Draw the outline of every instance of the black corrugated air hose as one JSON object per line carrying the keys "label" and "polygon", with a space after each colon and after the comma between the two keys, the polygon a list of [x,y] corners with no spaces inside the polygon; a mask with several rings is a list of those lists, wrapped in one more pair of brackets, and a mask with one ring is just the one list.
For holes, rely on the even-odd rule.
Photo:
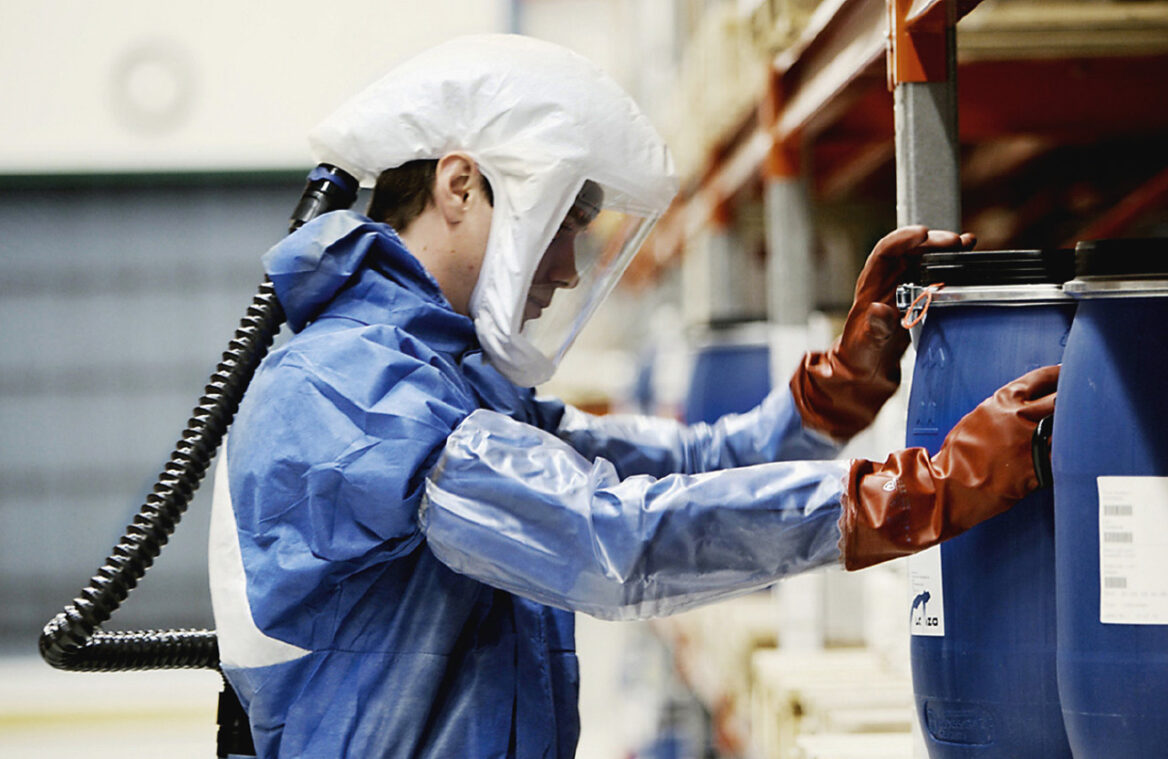
{"label": "black corrugated air hose", "polygon": [[[285,317],[270,281],[264,281],[253,299],[155,485],[116,547],[79,595],[44,627],[39,644],[42,657],[55,668],[76,671],[110,671],[220,667],[216,633],[205,630],[157,630],[104,632],[99,629],[121,605],[157,557],[183,515],[217,451],[259,363],[267,353]],[[309,174],[308,183],[292,217],[290,232],[325,211],[350,207],[356,198],[357,180],[335,167],[323,164]]]}

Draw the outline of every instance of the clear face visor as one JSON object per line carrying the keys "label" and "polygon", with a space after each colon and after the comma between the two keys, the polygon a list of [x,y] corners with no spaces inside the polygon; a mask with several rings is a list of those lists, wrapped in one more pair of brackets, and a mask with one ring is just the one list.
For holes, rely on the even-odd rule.
{"label": "clear face visor", "polygon": [[520,334],[547,358],[557,365],[594,312],[613,289],[657,220],[657,215],[643,215],[616,209],[613,202],[617,195],[589,179],[579,192],[572,206],[552,238],[536,268],[522,311]]}

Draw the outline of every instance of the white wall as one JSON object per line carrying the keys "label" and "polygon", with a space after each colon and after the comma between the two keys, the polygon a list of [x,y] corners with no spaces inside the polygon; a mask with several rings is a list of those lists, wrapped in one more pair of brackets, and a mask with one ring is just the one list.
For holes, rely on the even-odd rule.
{"label": "white wall", "polygon": [[176,4],[145,0],[40,0],[33,2],[0,1],[0,174],[79,172],[298,168],[311,162],[304,136],[341,101],[384,74],[395,62],[446,39],[465,33],[519,31],[571,47],[597,62],[633,93],[644,89],[646,47],[633,41],[669,27],[662,0],[387,0],[376,2],[349,0],[275,2],[216,0]]}
{"label": "white wall", "polygon": [[146,0],[40,0],[33,2],[8,1],[0,7],[0,173],[75,171],[297,167],[310,162],[304,138],[308,130],[342,100],[385,72],[396,61],[455,34],[505,30],[509,17],[509,0],[445,0],[370,2],[355,0],[256,2],[221,0],[175,3]]}

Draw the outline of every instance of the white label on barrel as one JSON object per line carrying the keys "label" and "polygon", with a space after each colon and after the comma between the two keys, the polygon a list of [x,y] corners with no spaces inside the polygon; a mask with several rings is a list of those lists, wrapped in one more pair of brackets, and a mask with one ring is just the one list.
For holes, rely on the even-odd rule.
{"label": "white label on barrel", "polygon": [[941,546],[935,546],[908,557],[908,567],[910,611],[909,622],[911,635],[944,636],[945,629],[942,576]]}
{"label": "white label on barrel", "polygon": [[1102,476],[1097,478],[1099,498],[1099,542],[1100,622],[1110,624],[1168,624],[1168,477],[1136,477]]}

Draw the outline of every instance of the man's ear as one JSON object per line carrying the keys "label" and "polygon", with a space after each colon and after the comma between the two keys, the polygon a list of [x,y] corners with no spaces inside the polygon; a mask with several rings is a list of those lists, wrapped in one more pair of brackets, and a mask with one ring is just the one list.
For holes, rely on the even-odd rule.
{"label": "man's ear", "polygon": [[434,202],[448,223],[454,224],[460,222],[470,206],[473,193],[480,192],[481,187],[476,164],[467,154],[459,152],[445,154],[438,162],[435,174]]}

